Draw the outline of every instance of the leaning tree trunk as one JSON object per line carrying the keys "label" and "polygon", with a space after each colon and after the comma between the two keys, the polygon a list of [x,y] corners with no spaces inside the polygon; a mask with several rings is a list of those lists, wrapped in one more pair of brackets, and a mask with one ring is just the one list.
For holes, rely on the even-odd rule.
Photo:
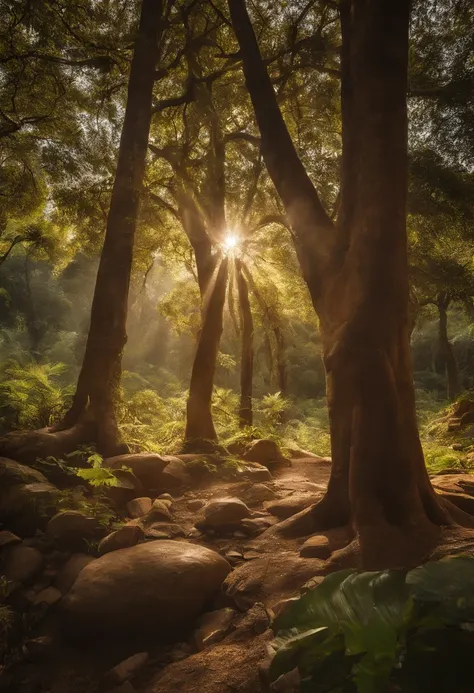
{"label": "leaning tree trunk", "polygon": [[253,378],[254,352],[253,345],[254,331],[252,314],[249,297],[248,285],[242,271],[242,261],[236,258],[235,263],[242,331],[241,363],[240,384],[241,388],[240,395],[239,418],[239,427],[252,426],[253,420],[252,400]]}
{"label": "leaning tree trunk", "polygon": [[[282,532],[308,533],[350,524],[356,539],[347,554],[360,551],[363,565],[371,568],[416,564],[437,544],[441,526],[453,521],[429,482],[417,429],[409,339],[407,243],[405,217],[407,182],[407,111],[406,104],[410,0],[345,0],[340,4],[343,44],[341,54],[343,149],[341,181],[341,203],[337,226],[333,226],[302,166],[278,108],[274,92],[263,63],[243,0],[229,0],[233,24],[240,44],[245,76],[261,133],[262,151],[270,175],[281,197],[291,223],[302,270],[320,319],[326,375],[332,450],[332,470],[327,492],[320,504],[280,525]],[[473,520],[453,507],[452,512],[470,524]]]}
{"label": "leaning tree trunk", "polygon": [[162,13],[162,0],[143,0],[138,34],[131,66],[125,115],[104,243],[100,260],[92,306],[90,325],[85,354],[72,405],[63,422],[63,427],[71,427],[87,412],[96,425],[96,440],[99,451],[106,455],[114,454],[117,449],[119,437],[115,412],[115,400],[120,380],[122,352],[126,342],[126,319],[134,240],[141,191],[143,179],[151,118],[152,97]]}
{"label": "leaning tree trunk", "polygon": [[192,369],[189,396],[187,404],[187,412],[185,436],[185,450],[196,451],[202,450],[206,451],[217,442],[217,436],[213,422],[211,408],[214,377],[220,340],[223,328],[223,314],[226,292],[228,272],[228,260],[224,258],[215,273],[210,285],[207,289],[203,311],[202,324]]}
{"label": "leaning tree trunk", "polygon": [[439,315],[438,335],[439,341],[438,340],[439,353],[446,370],[447,382],[447,398],[454,401],[461,391],[458,367],[452,346],[448,336],[448,322],[447,309],[449,305],[449,298],[443,293],[437,297],[437,304]]}

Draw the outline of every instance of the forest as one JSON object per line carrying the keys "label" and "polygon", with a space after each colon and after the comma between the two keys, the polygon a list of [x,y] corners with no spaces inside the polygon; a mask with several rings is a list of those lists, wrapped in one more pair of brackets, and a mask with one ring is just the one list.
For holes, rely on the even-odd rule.
{"label": "forest", "polygon": [[467,0],[0,0],[0,693],[469,693],[474,690],[474,222],[474,4]]}

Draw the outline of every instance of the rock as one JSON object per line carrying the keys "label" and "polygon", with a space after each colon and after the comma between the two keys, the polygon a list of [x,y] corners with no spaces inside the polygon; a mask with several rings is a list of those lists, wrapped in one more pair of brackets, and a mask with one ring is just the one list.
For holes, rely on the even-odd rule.
{"label": "rock", "polygon": [[204,508],[204,519],[196,524],[199,529],[203,528],[210,529],[231,529],[239,526],[242,519],[250,516],[251,512],[245,503],[237,498],[224,498],[217,500],[211,500]]}
{"label": "rock", "polygon": [[162,477],[163,479],[163,488],[165,489],[172,490],[184,486],[189,485],[191,481],[191,477],[188,471],[186,463],[177,457],[167,456],[162,459],[168,460],[168,463],[164,469]]}
{"label": "rock", "polygon": [[124,526],[105,537],[99,544],[98,549],[99,555],[103,555],[112,551],[133,546],[143,539],[144,539],[144,533],[142,528],[137,525],[124,525]]}
{"label": "rock", "polygon": [[5,547],[20,543],[23,540],[16,535],[9,531],[5,530],[0,532],[0,550],[3,550]]}
{"label": "rock", "polygon": [[20,544],[16,546],[11,547],[8,551],[5,561],[4,573],[7,579],[18,582],[24,583],[30,581],[40,570],[43,564],[43,555],[37,549]]}
{"label": "rock", "polygon": [[263,465],[256,463],[247,464],[237,472],[237,476],[251,481],[256,483],[259,482],[271,481],[273,477],[269,469]]}
{"label": "rock", "polygon": [[151,510],[152,506],[152,502],[151,498],[147,497],[143,497],[139,498],[135,498],[127,503],[127,510],[131,518],[140,518],[146,515]]}
{"label": "rock", "polygon": [[286,519],[313,505],[320,500],[322,494],[295,494],[295,495],[273,502],[265,503],[265,507],[268,512],[276,517],[280,520]]}
{"label": "rock", "polygon": [[28,536],[32,534],[39,528],[43,528],[49,519],[55,514],[60,496],[59,490],[48,482],[35,482],[3,487],[0,480],[0,520],[6,523],[10,529],[22,536]]}
{"label": "rock", "polygon": [[259,518],[246,519],[242,520],[241,524],[243,531],[247,532],[252,535],[256,535],[266,530],[270,526],[275,522],[274,518],[258,517]]}
{"label": "rock", "polygon": [[41,483],[47,482],[46,477],[40,472],[30,467],[4,457],[0,457],[0,487],[3,489],[9,486],[20,484]]}
{"label": "rock", "polygon": [[147,514],[145,520],[146,523],[158,521],[172,520],[172,516],[170,512],[169,507],[166,502],[160,499],[156,499],[153,503],[150,510]]}
{"label": "rock", "polygon": [[267,606],[271,607],[283,598],[287,598],[298,593],[301,586],[324,569],[325,563],[317,559],[300,558],[293,552],[278,552],[269,556],[243,563],[228,575],[224,583],[224,592],[232,599],[239,609],[245,610],[257,602],[262,602]]}
{"label": "rock", "polygon": [[46,603],[49,606],[51,606],[59,601],[62,597],[62,593],[56,587],[50,586],[43,590],[38,593],[35,598],[33,603],[36,604]]}
{"label": "rock", "polygon": [[117,480],[117,485],[115,486],[107,487],[104,491],[106,495],[117,507],[122,508],[131,500],[136,497],[143,496],[144,490],[142,483],[139,480],[131,471],[120,469],[116,469],[111,471]]}
{"label": "rock", "polygon": [[243,456],[243,459],[265,465],[285,461],[285,460],[276,442],[268,439],[259,439],[261,440],[256,440],[249,444]]}
{"label": "rock", "polygon": [[316,454],[300,448],[295,446],[296,447],[288,448],[288,452],[291,459],[314,458],[312,459],[322,460],[326,459]]}
{"label": "rock", "polygon": [[309,538],[302,546],[300,550],[300,556],[308,558],[318,558],[322,560],[330,558],[331,552],[328,539],[322,535],[316,535]]}
{"label": "rock", "polygon": [[174,502],[174,498],[168,493],[163,493],[158,496],[157,500],[163,501],[168,503],[171,504]]}
{"label": "rock", "polygon": [[69,592],[81,571],[88,565],[97,559],[85,554],[78,553],[72,555],[60,571],[55,579],[54,584],[60,591],[63,595]]}
{"label": "rock", "polygon": [[150,542],[106,554],[83,569],[67,597],[62,601],[63,623],[71,634],[99,637],[103,634],[113,637],[132,639],[146,631],[168,640],[190,625],[220,588],[231,567],[226,560],[210,549],[188,543],[162,540]]}
{"label": "rock", "polygon": [[51,654],[53,649],[53,638],[49,636],[41,636],[29,640],[25,642],[25,647],[31,660],[40,661]]}
{"label": "rock", "polygon": [[139,453],[135,454],[122,455],[106,459],[105,464],[114,469],[119,469],[123,467],[130,469],[134,476],[138,478],[144,488],[148,490],[153,488],[160,489],[163,487],[163,480],[162,473],[168,463],[167,459],[155,453]]}
{"label": "rock", "polygon": [[142,652],[131,656],[114,667],[105,674],[101,682],[103,688],[111,688],[122,684],[129,680],[145,665],[149,658],[148,652]]}
{"label": "rock", "polygon": [[193,512],[200,510],[205,504],[203,500],[197,499],[193,499],[189,501],[188,501],[186,505],[189,510]]}
{"label": "rock", "polygon": [[261,483],[255,484],[243,494],[245,502],[251,505],[263,503],[264,501],[268,501],[273,500],[277,498],[276,494],[272,489],[265,485]]}
{"label": "rock", "polygon": [[194,634],[194,640],[199,651],[222,640],[231,630],[233,621],[238,613],[233,608],[224,608],[204,614],[199,620],[197,625],[197,629]]}
{"label": "rock", "polygon": [[240,561],[244,558],[242,554],[243,553],[241,553],[237,551],[231,550],[227,552],[226,551],[225,558],[228,560],[232,563],[236,561]]}
{"label": "rock", "polygon": [[157,522],[145,526],[144,531],[146,539],[168,539],[185,536],[185,532],[183,528],[177,524],[166,522]]}
{"label": "rock", "polygon": [[68,510],[59,513],[52,517],[47,526],[47,533],[56,539],[65,542],[92,538],[103,531],[97,519],[86,515],[80,511],[72,510]]}

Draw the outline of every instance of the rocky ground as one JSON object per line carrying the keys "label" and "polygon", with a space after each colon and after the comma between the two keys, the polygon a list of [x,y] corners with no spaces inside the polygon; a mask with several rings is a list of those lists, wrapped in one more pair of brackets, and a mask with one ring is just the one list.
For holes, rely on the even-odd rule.
{"label": "rocky ground", "polygon": [[[86,506],[58,511],[65,497],[83,498],[83,488],[60,489],[35,469],[0,457],[0,557],[3,572],[0,583],[0,627],[3,631],[5,666],[0,674],[0,691],[26,693],[92,693],[96,691],[119,693],[258,693],[268,690],[265,672],[271,620],[287,600],[319,580],[331,567],[331,555],[350,541],[344,529],[301,539],[285,539],[279,533],[279,523],[312,505],[323,495],[329,476],[330,460],[297,451],[287,460],[270,441],[257,441],[246,451],[239,463],[213,470],[211,459],[190,455],[163,457],[154,454],[126,455],[107,460],[107,467],[118,472],[126,465],[122,486],[109,489],[109,496],[122,520],[114,528]],[[474,500],[474,476],[458,475],[440,476],[432,481],[445,493],[453,494],[472,511]],[[1,613],[8,607],[12,619],[2,626]]]}

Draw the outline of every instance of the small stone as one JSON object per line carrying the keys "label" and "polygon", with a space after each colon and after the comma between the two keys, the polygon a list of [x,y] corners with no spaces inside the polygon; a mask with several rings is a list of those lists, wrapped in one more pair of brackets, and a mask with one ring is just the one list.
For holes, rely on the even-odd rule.
{"label": "small stone", "polygon": [[268,468],[263,465],[256,463],[248,464],[240,470],[238,471],[237,476],[247,479],[253,482],[260,482],[271,481],[273,478],[273,476]]}
{"label": "small stone", "polygon": [[247,538],[247,534],[244,533],[240,531],[235,531],[233,534],[234,537],[237,538]]}
{"label": "small stone", "polygon": [[235,527],[235,525],[239,525],[241,520],[250,516],[251,512],[245,503],[238,498],[224,498],[222,499],[210,501],[204,508],[204,519],[195,525],[200,529],[202,528],[211,529],[223,529]]}
{"label": "small stone", "polygon": [[174,502],[174,498],[168,493],[163,493],[158,496],[157,499],[165,502],[169,502],[170,504]]}
{"label": "small stone", "polygon": [[52,586],[43,590],[37,594],[34,600],[34,604],[39,604],[44,603],[50,606],[58,602],[62,597],[62,593],[56,587]]}
{"label": "small stone", "polygon": [[125,525],[103,539],[102,539],[98,547],[99,555],[103,555],[112,551],[136,545],[144,538],[144,533],[142,528],[137,525]]}
{"label": "small stone", "polygon": [[138,670],[144,666],[148,660],[149,656],[148,652],[141,652],[143,653],[138,653],[128,658],[107,672],[102,679],[103,686],[108,688],[120,685],[128,681],[136,674]]}
{"label": "small stone", "polygon": [[40,570],[43,564],[43,555],[37,549],[20,544],[9,549],[6,560],[4,572],[7,579],[19,582],[27,582],[33,578]]}
{"label": "small stone", "polygon": [[270,488],[264,484],[258,483],[250,488],[245,494],[245,501],[250,504],[254,504],[263,503],[264,501],[268,501],[273,500],[277,498],[276,493]]}
{"label": "small stone", "polygon": [[231,608],[225,608],[204,614],[199,620],[197,629],[194,634],[194,638],[196,645],[199,650],[203,650],[207,647],[220,641],[230,632],[233,621],[238,612]]}
{"label": "small stone", "polygon": [[93,537],[100,529],[97,519],[93,517],[89,517],[78,511],[72,510],[59,513],[52,517],[47,526],[47,533],[51,536],[57,539],[66,539],[70,538],[79,539],[84,539]]}
{"label": "small stone", "polygon": [[145,527],[144,531],[146,538],[155,539],[168,539],[178,537],[184,537],[185,533],[182,527],[174,523],[160,522],[156,522],[153,524]]}
{"label": "small stone", "polygon": [[463,445],[459,443],[455,443],[451,446],[454,451],[462,451],[463,449]]}
{"label": "small stone", "polygon": [[330,557],[331,553],[328,540],[324,535],[316,535],[309,538],[302,546],[300,550],[300,556],[307,558],[319,558],[324,560]]}
{"label": "small stone", "polygon": [[144,516],[149,513],[152,507],[152,502],[151,498],[147,497],[143,497],[139,498],[135,498],[127,503],[127,509],[130,517],[135,518],[140,518]]}
{"label": "small stone", "polygon": [[192,499],[187,502],[187,507],[190,511],[194,512],[199,510],[203,507],[205,503],[201,500],[199,499]]}
{"label": "small stone", "polygon": [[145,521],[149,522],[167,520],[171,520],[172,518],[169,508],[168,504],[164,501],[160,499],[156,499],[153,503],[149,512],[147,513]]}
{"label": "small stone", "polygon": [[241,553],[236,551],[231,550],[227,552],[226,551],[225,557],[230,561],[241,560],[244,558],[242,554]]}
{"label": "small stone", "polygon": [[7,546],[12,546],[10,545],[21,543],[21,538],[9,531],[5,530],[0,532],[0,550]]}
{"label": "small stone", "polygon": [[94,558],[86,554],[77,553],[79,554],[73,554],[65,564],[58,574],[54,582],[54,584],[60,591],[63,595],[69,592],[81,571],[87,565],[95,560]]}
{"label": "small stone", "polygon": [[244,519],[241,524],[244,530],[251,534],[257,534],[261,533],[267,529],[272,525],[272,521],[264,517],[258,517],[253,519]]}

